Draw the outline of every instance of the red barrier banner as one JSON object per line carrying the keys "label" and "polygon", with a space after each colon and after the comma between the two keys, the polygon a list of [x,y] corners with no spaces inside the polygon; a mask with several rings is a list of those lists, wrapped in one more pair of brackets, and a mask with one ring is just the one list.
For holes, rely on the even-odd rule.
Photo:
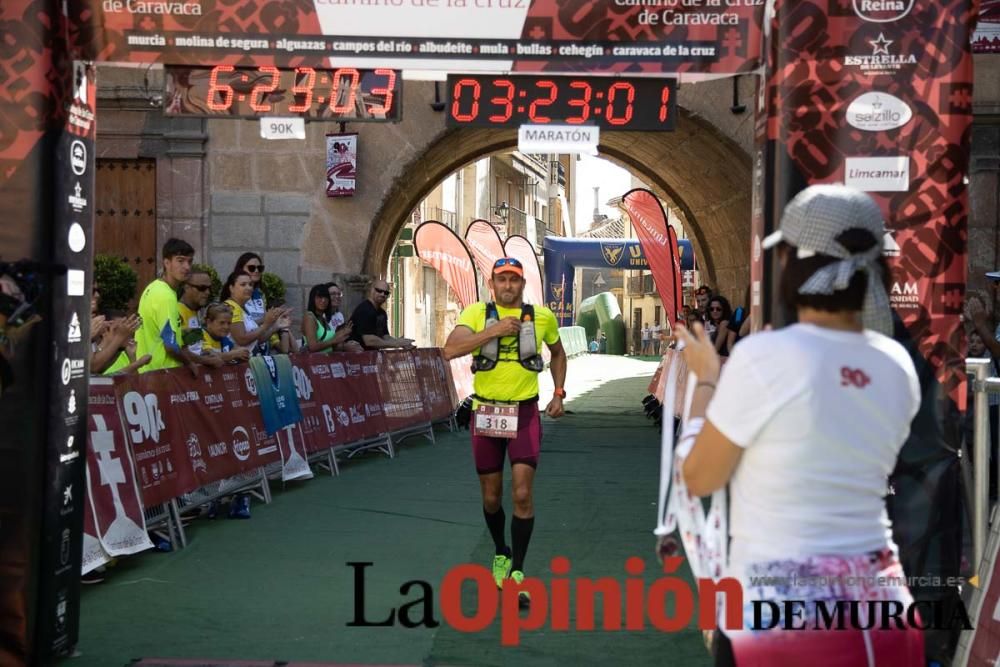
{"label": "red barrier banner", "polygon": [[276,437],[267,433],[263,423],[254,375],[248,365],[241,364],[232,366],[202,371],[198,379],[178,369],[167,372],[173,377],[175,393],[170,396],[173,408],[183,426],[186,452],[196,475],[198,486],[258,469],[280,459]]}
{"label": "red barrier banner", "polygon": [[93,521],[93,529],[103,551],[111,556],[128,555],[153,547],[147,535],[142,501],[136,480],[132,452],[126,441],[115,399],[115,389],[110,379],[101,378],[92,381],[89,390],[89,415],[87,471],[87,498]]}
{"label": "red barrier banner", "polygon": [[396,431],[418,423],[430,421],[430,416],[425,404],[420,380],[417,375],[414,359],[417,353],[401,350],[390,350],[381,352],[378,362],[378,382],[384,408],[384,416],[389,431]]}
{"label": "red barrier banner", "polygon": [[259,468],[280,459],[276,439],[265,432],[249,366],[239,365],[217,369],[203,369],[198,379],[193,377],[188,370],[182,369],[115,378],[115,388],[129,440],[134,452],[144,504],[148,507],[162,503],[209,483]]}
{"label": "red barrier banner", "polygon": [[204,485],[280,461],[284,480],[311,478],[307,454],[448,417],[456,403],[451,375],[440,348],[411,351],[368,352],[360,354],[314,354],[290,356],[292,375],[303,420],[270,436],[265,432],[254,377],[247,364],[200,370],[197,378],[184,368],[116,378],[94,381],[90,396],[93,426],[90,433],[92,483],[88,495],[94,506],[92,532],[97,544],[86,543],[93,568],[102,563],[100,541],[109,535],[104,548],[110,555],[124,554],[131,545],[117,533],[125,516],[142,526],[141,508],[161,504]]}
{"label": "red barrier banner", "polygon": [[[324,378],[313,373],[313,389],[319,392],[319,399],[324,420],[324,428],[332,428],[336,431],[331,434],[336,444],[343,444],[370,438],[388,431],[384,416],[377,372],[377,362],[378,352],[367,352],[362,354],[332,355],[329,363],[330,375]],[[314,362],[309,368],[313,370],[318,364]],[[322,355],[311,355],[313,360]]]}
{"label": "red barrier banner", "polygon": [[303,440],[307,452],[311,453],[349,442],[345,431],[346,425],[340,423],[338,417],[341,413],[349,424],[349,414],[341,407],[339,411],[335,411],[335,406],[323,400],[333,395],[333,390],[328,385],[335,382],[331,361],[336,357],[320,353],[291,356],[302,417],[300,425]]}
{"label": "red barrier banner", "polygon": [[412,353],[415,371],[420,384],[420,395],[423,399],[427,416],[431,422],[449,418],[456,404],[452,400],[447,365],[444,360],[443,351],[439,349],[421,349]]}

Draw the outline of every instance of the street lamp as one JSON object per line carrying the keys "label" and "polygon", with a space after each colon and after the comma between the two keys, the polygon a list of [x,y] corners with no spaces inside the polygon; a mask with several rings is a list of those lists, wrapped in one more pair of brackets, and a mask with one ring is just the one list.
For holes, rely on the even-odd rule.
{"label": "street lamp", "polygon": [[498,206],[494,207],[494,212],[502,219],[502,224],[506,225],[509,217],[510,209],[506,201],[502,201]]}

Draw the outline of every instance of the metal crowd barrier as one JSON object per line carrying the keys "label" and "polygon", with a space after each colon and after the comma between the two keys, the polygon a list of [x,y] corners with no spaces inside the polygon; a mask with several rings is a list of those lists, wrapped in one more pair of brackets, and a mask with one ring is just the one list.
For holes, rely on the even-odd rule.
{"label": "metal crowd barrier", "polygon": [[[989,420],[989,411],[988,396],[992,394],[1000,394],[1000,377],[990,377],[992,369],[992,361],[988,359],[968,358],[966,362],[966,371],[971,377],[973,392],[973,405],[969,407],[974,411],[973,452],[973,509],[972,530],[975,572],[979,573],[986,546],[986,538],[989,531],[990,508],[989,487],[989,473],[990,447],[990,429],[1000,429],[1000,422],[990,425]],[[997,468],[998,479],[1000,479],[1000,457],[994,463]]]}

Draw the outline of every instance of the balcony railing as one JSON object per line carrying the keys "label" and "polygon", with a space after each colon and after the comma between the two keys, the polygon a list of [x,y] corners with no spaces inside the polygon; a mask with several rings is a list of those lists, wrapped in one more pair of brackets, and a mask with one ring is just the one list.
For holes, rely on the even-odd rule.
{"label": "balcony railing", "polygon": [[457,224],[457,216],[455,212],[446,210],[439,207],[426,207],[426,211],[425,220],[436,220],[444,224],[453,230],[458,231]]}
{"label": "balcony railing", "polygon": [[655,287],[651,273],[646,275],[634,276],[628,278],[628,291],[630,296],[643,296],[647,294],[655,293]]}

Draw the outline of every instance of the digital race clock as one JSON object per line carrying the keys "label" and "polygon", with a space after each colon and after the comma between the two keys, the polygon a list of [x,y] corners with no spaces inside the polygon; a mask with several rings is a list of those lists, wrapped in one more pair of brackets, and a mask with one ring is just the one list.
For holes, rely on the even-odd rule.
{"label": "digital race clock", "polygon": [[676,79],[537,76],[449,75],[447,82],[450,99],[447,111],[447,125],[454,127],[515,127],[525,124],[567,124],[594,125],[610,130],[673,130],[676,122]]}
{"label": "digital race clock", "polygon": [[213,67],[195,67],[166,65],[165,69],[166,85],[164,111],[166,115],[225,116],[234,117],[295,116],[324,120],[346,121],[398,122],[400,117],[402,75],[399,71],[385,68],[371,70],[351,68],[319,69],[309,67],[281,68],[271,66],[243,67],[220,65]]}

